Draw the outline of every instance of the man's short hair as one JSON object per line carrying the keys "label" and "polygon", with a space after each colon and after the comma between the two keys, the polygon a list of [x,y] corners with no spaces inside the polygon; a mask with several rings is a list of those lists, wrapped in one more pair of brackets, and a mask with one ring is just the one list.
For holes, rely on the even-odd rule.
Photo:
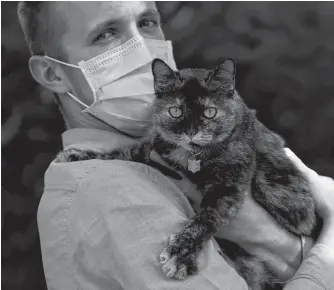
{"label": "man's short hair", "polygon": [[52,2],[44,1],[20,1],[18,5],[17,14],[18,12],[18,18],[24,34],[27,43],[29,48],[32,55],[41,55],[48,54],[55,57],[58,56],[57,49],[58,45],[52,42],[57,39],[55,33],[55,29],[53,28],[61,29],[59,26],[63,25],[57,21],[56,25],[52,25],[52,17],[50,11]]}

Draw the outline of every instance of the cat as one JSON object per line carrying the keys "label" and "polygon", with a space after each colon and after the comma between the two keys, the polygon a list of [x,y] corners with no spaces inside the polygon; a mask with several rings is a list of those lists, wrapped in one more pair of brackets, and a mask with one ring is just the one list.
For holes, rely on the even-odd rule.
{"label": "cat", "polygon": [[[118,149],[111,152],[101,153],[71,149],[61,152],[57,158],[57,162],[63,162],[92,159],[119,159],[151,164],[150,154],[153,149],[161,155],[166,162],[174,168],[181,171],[196,185],[202,196],[200,212],[191,219],[181,232],[170,236],[169,243],[159,256],[165,276],[182,279],[197,272],[196,257],[207,241],[222,227],[230,222],[238,213],[243,204],[246,192],[249,191],[257,202],[270,213],[277,222],[293,234],[308,236],[312,234],[317,223],[314,203],[308,182],[284,153],[285,144],[282,138],[268,129],[257,120],[255,111],[248,108],[235,89],[236,64],[232,58],[227,58],[213,70],[199,69],[185,69],[174,72],[163,60],[155,59],[152,63],[156,99],[153,105],[153,125],[149,136],[139,143],[129,148]],[[267,270],[265,263],[255,256],[250,255],[238,246],[228,241],[221,241],[223,255],[231,258],[237,271],[246,281],[250,289],[259,290],[266,284],[276,281],[274,275]]]}

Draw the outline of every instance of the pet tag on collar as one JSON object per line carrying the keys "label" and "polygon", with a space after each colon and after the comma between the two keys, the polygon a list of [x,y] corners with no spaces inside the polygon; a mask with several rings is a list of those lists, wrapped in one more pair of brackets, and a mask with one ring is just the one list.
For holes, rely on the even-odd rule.
{"label": "pet tag on collar", "polygon": [[189,159],[188,160],[188,170],[192,172],[192,173],[196,173],[196,172],[200,171],[201,166],[200,165],[201,160]]}

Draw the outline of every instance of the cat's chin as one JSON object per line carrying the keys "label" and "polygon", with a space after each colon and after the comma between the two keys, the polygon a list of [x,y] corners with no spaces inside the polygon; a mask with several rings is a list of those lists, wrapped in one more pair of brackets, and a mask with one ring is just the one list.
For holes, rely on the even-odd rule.
{"label": "cat's chin", "polygon": [[186,150],[187,151],[193,151],[193,148],[189,145],[191,144],[186,143],[188,144],[180,144],[179,146]]}
{"label": "cat's chin", "polygon": [[199,145],[195,144],[183,144],[179,146],[188,152],[192,155],[195,155],[202,152],[203,151],[203,147]]}
{"label": "cat's chin", "polygon": [[192,151],[199,152],[203,150],[203,147],[201,145],[195,144],[190,144],[190,147]]}

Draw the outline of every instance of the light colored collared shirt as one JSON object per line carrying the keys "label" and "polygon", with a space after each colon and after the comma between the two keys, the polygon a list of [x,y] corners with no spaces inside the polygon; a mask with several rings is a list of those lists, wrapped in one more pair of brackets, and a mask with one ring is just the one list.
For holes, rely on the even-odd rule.
{"label": "light colored collared shirt", "polygon": [[[167,245],[168,237],[171,233],[178,233],[194,212],[186,197],[172,181],[153,168],[138,163],[114,160],[109,161],[97,160],[90,160],[67,163],[51,163],[45,175],[45,189],[38,210],[38,224],[43,262],[47,285],[49,290],[87,289],[92,290],[163,290],[226,289],[240,290],[247,289],[246,283],[226,261],[219,255],[214,239],[210,240],[198,257],[199,274],[181,281],[167,278],[163,275],[157,258],[160,251]],[[328,258],[328,249],[317,245],[311,251],[299,270],[297,275],[285,288],[291,290],[334,289],[333,279],[329,278],[328,269],[334,268],[334,259]],[[133,141],[129,138],[105,131],[94,129],[70,129],[63,134],[63,146],[95,150],[108,150],[130,145]]]}

